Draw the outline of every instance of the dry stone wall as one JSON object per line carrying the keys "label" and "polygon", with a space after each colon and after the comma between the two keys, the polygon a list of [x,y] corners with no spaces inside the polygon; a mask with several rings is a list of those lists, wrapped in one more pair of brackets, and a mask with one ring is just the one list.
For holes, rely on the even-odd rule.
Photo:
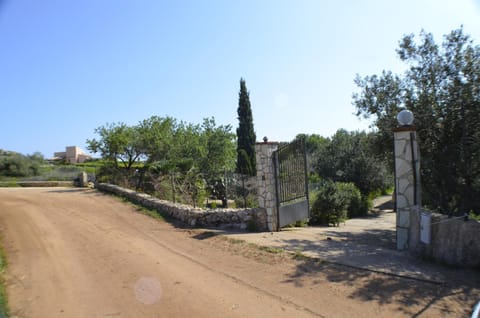
{"label": "dry stone wall", "polygon": [[220,209],[206,210],[182,204],[175,203],[159,199],[144,193],[140,193],[111,184],[100,183],[95,186],[101,191],[111,193],[124,197],[133,202],[141,205],[149,209],[153,209],[161,213],[164,213],[191,226],[204,227],[230,228],[244,230],[248,229],[262,231],[267,229],[267,220],[265,210],[261,208],[245,209]]}
{"label": "dry stone wall", "polygon": [[[411,207],[410,250],[416,254],[447,264],[454,266],[480,268],[480,222],[473,220],[466,221],[462,218],[449,218],[448,216],[429,212],[417,207]],[[431,215],[431,240],[430,244],[424,244],[420,239],[420,235],[421,227],[420,216],[422,212],[427,213]]]}

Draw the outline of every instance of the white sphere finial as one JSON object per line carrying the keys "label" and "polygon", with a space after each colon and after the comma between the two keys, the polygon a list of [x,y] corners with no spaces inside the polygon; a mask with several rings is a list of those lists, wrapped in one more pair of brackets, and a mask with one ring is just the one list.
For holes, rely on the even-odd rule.
{"label": "white sphere finial", "polygon": [[401,127],[402,126],[410,126],[413,124],[414,118],[413,113],[410,111],[406,109],[405,109],[400,112],[399,112],[397,116],[397,120]]}

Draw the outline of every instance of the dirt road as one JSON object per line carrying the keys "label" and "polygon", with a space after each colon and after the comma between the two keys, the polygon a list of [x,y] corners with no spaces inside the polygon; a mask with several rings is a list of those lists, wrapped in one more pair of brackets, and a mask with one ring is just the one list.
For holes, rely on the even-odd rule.
{"label": "dirt road", "polygon": [[135,207],[116,198],[90,190],[51,188],[30,188],[26,189],[0,189],[0,229],[8,260],[7,283],[12,317],[267,317],[371,317],[375,316],[396,317],[461,317],[468,313],[472,294],[478,295],[478,289],[462,284],[446,288],[363,271],[304,260],[292,260],[288,255],[274,251],[263,251],[249,245],[210,235],[199,230],[183,229],[138,213]]}

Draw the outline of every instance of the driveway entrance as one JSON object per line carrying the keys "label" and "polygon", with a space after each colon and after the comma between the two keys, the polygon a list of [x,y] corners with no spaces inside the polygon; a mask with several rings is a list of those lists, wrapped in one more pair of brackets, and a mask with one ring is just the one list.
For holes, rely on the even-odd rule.
{"label": "driveway entrance", "polygon": [[368,217],[351,219],[337,227],[323,227],[283,228],[281,232],[261,233],[226,233],[229,237],[240,239],[262,246],[281,248],[285,250],[334,263],[395,275],[436,282],[444,282],[444,277],[436,266],[413,257],[406,251],[396,251],[396,214],[393,210],[390,198],[386,196],[376,200],[376,205],[373,212]]}

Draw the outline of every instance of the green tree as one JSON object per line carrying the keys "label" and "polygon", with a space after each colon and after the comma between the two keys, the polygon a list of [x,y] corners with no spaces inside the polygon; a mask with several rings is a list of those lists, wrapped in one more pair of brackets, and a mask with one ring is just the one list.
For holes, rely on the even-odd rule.
{"label": "green tree", "polygon": [[366,76],[362,78],[358,75],[355,81],[361,92],[353,94],[353,102],[357,109],[357,114],[367,118],[374,117],[374,123],[378,129],[376,143],[378,151],[384,153],[386,158],[392,158],[392,128],[396,126],[395,117],[400,110],[406,108],[414,112],[421,156],[421,173],[423,200],[430,207],[446,213],[474,211],[480,215],[480,137],[480,47],[474,44],[468,35],[464,34],[462,29],[458,29],[445,36],[442,44],[436,44],[432,35],[422,31],[418,40],[414,35],[407,35],[400,42],[400,46],[397,52],[401,60],[409,66],[406,72],[401,76],[385,70],[381,75]]}
{"label": "green tree", "polygon": [[323,178],[339,182],[352,182],[360,191],[365,200],[368,198],[369,194],[373,192],[386,190],[392,183],[392,176],[384,162],[373,155],[371,149],[371,135],[364,132],[349,132],[343,129],[339,129],[331,139],[326,146],[319,148],[315,168],[318,174]]}
{"label": "green tree", "polygon": [[103,159],[110,163],[102,168],[101,174],[110,182],[121,182],[127,186],[135,187],[149,193],[155,193],[160,197],[174,201],[187,202],[195,205],[203,204],[202,199],[206,193],[206,189],[213,189],[212,185],[223,184],[222,178],[225,171],[233,169],[235,162],[235,136],[231,131],[231,126],[217,125],[214,118],[205,119],[201,125],[179,122],[173,118],[153,116],[131,127],[123,123],[115,124],[109,124],[97,128],[95,132],[99,135],[99,139],[87,140],[89,150],[100,153]]}
{"label": "green tree", "polygon": [[235,134],[231,132],[231,125],[222,126],[224,125],[217,126],[213,117],[204,119],[202,126],[202,142],[204,150],[199,164],[201,171],[203,171],[210,194],[223,201],[223,207],[227,205],[226,196],[227,198],[227,181],[225,177],[226,172],[232,171],[235,167]]}
{"label": "green tree", "polygon": [[235,167],[235,135],[231,131],[232,127],[229,125],[223,125],[217,126],[214,117],[204,119],[202,126],[202,141],[205,151],[202,157],[202,161],[200,165],[205,174],[212,178],[218,178],[222,176],[225,170],[230,171]]}
{"label": "green tree", "polygon": [[149,164],[155,162],[168,160],[172,158],[171,150],[174,144],[174,136],[177,129],[177,122],[174,118],[168,117],[164,118],[156,116],[153,116],[140,122],[137,126],[142,150],[145,154],[146,158],[146,163]]}
{"label": "green tree", "polygon": [[236,171],[242,174],[252,176],[256,176],[256,168],[255,147],[256,137],[253,124],[253,119],[250,101],[249,98],[249,93],[246,86],[245,80],[241,77],[240,82],[239,103],[237,112],[238,114],[239,126],[237,129],[237,162]]}
{"label": "green tree", "polygon": [[315,164],[318,160],[321,154],[325,152],[325,148],[327,147],[330,142],[330,140],[317,134],[298,134],[295,138],[295,140],[304,139],[305,141],[305,145],[307,157],[308,171],[311,176],[316,173],[315,168]]}
{"label": "green tree", "polygon": [[137,127],[129,126],[123,123],[119,123],[117,124],[109,124],[95,128],[95,133],[99,135],[100,139],[87,140],[87,149],[95,153],[100,153],[103,159],[107,160],[118,170],[123,169],[128,176],[132,171],[133,165],[140,160],[145,153],[143,147]]}

